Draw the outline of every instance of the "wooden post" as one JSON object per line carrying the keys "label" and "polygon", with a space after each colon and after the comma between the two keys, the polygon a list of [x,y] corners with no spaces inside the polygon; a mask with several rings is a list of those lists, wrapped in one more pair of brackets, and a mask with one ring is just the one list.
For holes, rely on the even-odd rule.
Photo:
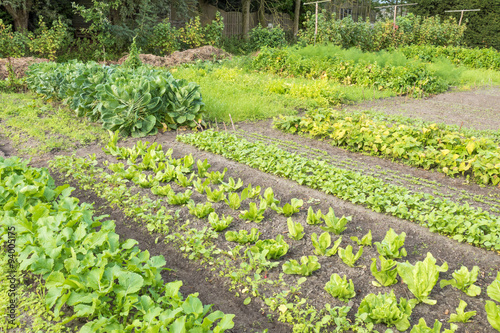
{"label": "wooden post", "polygon": [[463,18],[464,12],[475,11],[480,11],[480,9],[468,9],[464,10],[448,10],[444,12],[461,12],[461,15],[459,21],[459,26],[461,26],[461,23]]}
{"label": "wooden post", "polygon": [[315,5],[315,27],[314,40],[314,44],[316,44],[317,33],[318,23],[318,4],[321,3],[325,2],[329,2],[332,0],[324,0],[320,1],[315,1],[307,3],[304,3],[304,5],[316,4]]}

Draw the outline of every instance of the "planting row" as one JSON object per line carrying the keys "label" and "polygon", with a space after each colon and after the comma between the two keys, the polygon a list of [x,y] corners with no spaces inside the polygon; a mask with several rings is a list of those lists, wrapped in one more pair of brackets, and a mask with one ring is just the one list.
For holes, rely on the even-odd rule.
{"label": "planting row", "polygon": [[159,129],[175,129],[179,126],[185,126],[194,127],[203,125],[203,104],[198,85],[174,78],[169,72],[144,66],[105,66],[92,62],[86,64],[74,61],[62,64],[52,63],[42,63],[32,65],[27,73],[26,81],[30,89],[48,99],[57,98],[64,100],[80,117],[86,117],[95,122],[101,122],[104,128],[113,131],[119,130],[122,135],[138,137],[156,134]]}
{"label": "planting row", "polygon": [[398,49],[408,58],[416,58],[424,61],[433,62],[443,58],[449,59],[453,64],[465,66],[471,68],[479,68],[496,70],[500,70],[500,53],[496,50],[492,48],[476,48],[472,49],[460,47],[450,46],[415,45],[410,45]]}
{"label": "planting row", "polygon": [[[434,94],[448,90],[448,84],[424,64],[418,61],[410,61],[403,59],[394,62],[384,58],[384,55],[364,54],[366,61],[346,60],[342,50],[336,48],[322,47],[298,49],[297,47],[288,47],[290,48],[274,49],[266,48],[262,49],[252,62],[252,69],[262,70],[288,77],[323,78],[347,85],[358,85],[368,87],[374,87],[380,90],[386,89],[401,94],[407,94],[417,97],[427,94]],[[384,60],[386,62],[381,65],[380,60]]]}
{"label": "planting row", "polygon": [[[78,318],[86,319],[87,323],[81,328],[81,332],[107,332],[111,331],[132,332],[144,332],[153,329],[158,332],[177,331],[222,332],[233,327],[232,315],[226,315],[219,311],[210,312],[211,306],[203,305],[194,293],[184,299],[179,292],[182,281],[164,283],[160,273],[165,269],[165,259],[160,256],[150,257],[148,251],[140,251],[135,240],[120,241],[113,221],[104,221],[105,216],[94,217],[90,205],[79,204],[77,199],[70,196],[72,189],[67,185],[57,187],[46,169],[37,169],[27,166],[27,162],[14,158],[0,160],[1,218],[3,222],[1,226],[2,245],[7,247],[11,259],[9,263],[19,271],[28,271],[43,277],[47,291],[45,298],[47,307],[53,311],[55,319],[62,317],[64,324]],[[63,306],[70,308],[70,313],[62,313]]]}
{"label": "planting row", "polygon": [[465,205],[459,205],[447,199],[439,199],[427,193],[414,193],[403,187],[386,183],[379,179],[349,170],[340,169],[330,165],[324,161],[309,159],[282,150],[273,145],[243,140],[232,134],[222,132],[206,131],[201,133],[178,136],[179,141],[191,144],[201,149],[209,151],[248,165],[266,172],[294,180],[300,184],[332,194],[342,199],[365,205],[377,212],[386,212],[398,217],[417,222],[427,227],[432,231],[448,235],[459,242],[466,242],[489,249],[500,250],[500,227],[499,218],[488,213]]}
{"label": "planting row", "polygon": [[464,137],[461,133],[444,130],[434,124],[421,128],[404,125],[396,125],[383,121],[374,120],[362,113],[349,115],[326,109],[309,111],[304,117],[291,116],[283,117],[274,121],[274,127],[290,133],[300,133],[322,138],[328,138],[333,146],[345,146],[352,151],[366,151],[371,154],[389,157],[403,160],[406,164],[422,167],[426,169],[435,168],[448,175],[465,174],[470,175],[479,183],[497,185],[500,181],[500,149],[495,141],[486,138]]}
{"label": "planting row", "polygon": [[[94,184],[97,176],[109,182],[95,189],[113,202],[120,203],[136,215],[148,221],[153,230],[169,234],[173,233],[168,227],[155,224],[155,217],[139,204],[130,206],[131,193],[125,194],[125,182],[130,181],[143,188],[151,188],[151,193],[165,198],[169,205],[186,205],[190,214],[201,219],[208,219],[208,223],[214,231],[220,232],[231,226],[234,219],[231,215],[219,216],[212,207],[211,202],[225,202],[232,210],[238,210],[243,200],[260,197],[260,205],[250,201],[248,210],[241,211],[240,219],[249,222],[261,223],[268,207],[288,218],[287,222],[289,238],[299,240],[305,236],[304,227],[300,222],[294,222],[290,216],[297,214],[303,204],[302,200],[294,199],[282,206],[270,187],[261,195],[261,187],[243,186],[242,180],[224,179],[225,172],[209,172],[210,165],[207,160],[195,162],[191,155],[178,159],[171,158],[172,150],[165,152],[156,144],[149,146],[141,142],[132,148],[120,148],[112,141],[105,150],[120,159],[127,159],[128,169],[122,163],[106,164],[112,175],[107,175],[95,167],[95,158],[90,160],[62,157],[53,165],[80,180],[84,186]],[[415,298],[410,300],[396,297],[393,292],[366,295],[358,309],[355,326],[348,325],[345,316],[351,307],[330,308],[330,315],[315,324],[316,329],[326,328],[334,322],[337,331],[362,326],[370,329],[374,323],[384,323],[403,331],[410,327],[409,317],[417,303],[436,304],[429,296],[439,279],[439,273],[447,270],[447,263],[440,266],[429,252],[426,259],[414,265],[395,261],[408,255],[404,249],[405,233],[396,234],[391,228],[380,242],[373,242],[371,232],[360,238],[351,237],[352,242],[360,247],[357,253],[353,253],[353,245],[341,248],[342,236],[333,242],[330,234],[341,235],[351,219],[347,217],[337,218],[331,208],[327,215],[309,208],[306,221],[307,225],[319,227],[324,231],[320,236],[313,232],[310,237],[315,254],[302,256],[300,262],[293,259],[285,261],[281,267],[285,274],[312,275],[322,267],[318,257],[338,256],[347,266],[354,267],[362,255],[364,247],[376,246],[379,257],[379,271],[376,258],[372,258],[371,271],[377,286],[392,286],[401,278]],[[286,255],[290,246],[280,234],[274,239],[259,240],[260,233],[258,229],[225,232],[226,241],[244,244],[226,251],[215,248],[209,240],[214,236],[204,227],[201,231],[191,228],[182,237],[179,232],[166,238],[180,241],[180,249],[188,253],[190,259],[203,259],[211,264],[226,264],[215,259],[214,255],[225,253],[229,256],[244,260],[239,269],[226,267],[232,280],[241,283],[247,280],[246,291],[251,288],[253,297],[264,297],[265,302],[271,309],[292,315],[294,306],[276,295],[270,298],[260,294],[261,280],[260,273],[264,271],[268,274],[279,264],[274,261]],[[469,271],[465,266],[453,273],[453,280],[440,280],[441,288],[451,285],[472,297],[479,295],[482,290],[474,284],[478,274],[478,266]],[[333,274],[323,288],[332,296],[345,302],[356,296],[355,285],[344,275]],[[206,202],[195,204],[190,198],[193,192],[188,190],[175,193],[171,185],[161,186],[166,182],[174,182],[180,187],[194,188],[199,194],[206,196]],[[476,313],[464,311],[467,303],[461,301],[456,313],[450,317],[450,322],[466,322]],[[500,312],[500,307],[489,300],[486,307],[488,319],[493,327],[498,327],[496,319]],[[500,276],[487,288],[488,295],[497,301],[497,290],[500,286]],[[411,332],[419,332],[428,326],[422,318]],[[157,203],[148,206],[155,207],[157,216],[164,215],[166,211]],[[295,325],[294,331],[309,332],[311,327]],[[244,257],[238,256],[242,248],[246,249]],[[453,324],[448,332],[454,332],[457,327]],[[128,201],[123,201],[119,195],[123,195]],[[170,218],[163,218],[166,225]],[[252,301],[248,296],[244,303]],[[210,185],[219,185],[217,190]],[[264,283],[272,284],[270,279]],[[197,172],[192,169],[196,164]],[[390,311],[386,307],[390,303]]]}

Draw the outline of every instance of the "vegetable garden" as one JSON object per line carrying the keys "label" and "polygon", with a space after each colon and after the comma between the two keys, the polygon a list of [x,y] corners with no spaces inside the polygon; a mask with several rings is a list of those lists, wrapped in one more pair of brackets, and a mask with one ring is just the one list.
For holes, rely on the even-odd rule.
{"label": "vegetable garden", "polygon": [[[484,63],[472,62],[461,49],[441,49],[442,59],[429,58],[429,47],[410,46],[397,51],[368,53],[329,46],[262,49],[258,55],[217,62],[189,64],[170,69],[154,68],[130,60],[121,66],[79,62],[34,64],[27,73],[26,83],[31,93],[2,95],[1,130],[0,184],[2,263],[16,272],[0,271],[5,280],[17,273],[18,287],[0,285],[1,308],[7,316],[12,293],[19,299],[13,322],[2,323],[2,329],[47,330],[94,332],[435,332],[500,332],[500,132],[397,116],[372,111],[351,111],[340,106],[380,98],[429,98],[456,85],[461,89],[500,83],[496,53],[484,53]],[[498,87],[471,91],[498,100]],[[24,288],[33,283],[39,292]],[[240,121],[262,119],[256,123]]]}

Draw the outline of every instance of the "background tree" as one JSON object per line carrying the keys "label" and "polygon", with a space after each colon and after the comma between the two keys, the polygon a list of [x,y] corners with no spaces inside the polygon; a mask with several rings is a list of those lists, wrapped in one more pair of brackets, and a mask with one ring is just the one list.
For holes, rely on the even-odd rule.
{"label": "background tree", "polygon": [[4,6],[5,10],[10,14],[13,20],[15,30],[21,32],[27,31],[28,27],[29,14],[33,6],[34,2],[33,0],[0,0],[0,5]]}

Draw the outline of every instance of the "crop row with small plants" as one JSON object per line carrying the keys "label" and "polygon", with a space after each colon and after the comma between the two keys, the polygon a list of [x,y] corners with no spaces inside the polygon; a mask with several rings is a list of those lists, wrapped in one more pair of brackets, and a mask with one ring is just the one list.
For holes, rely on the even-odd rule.
{"label": "crop row with small plants", "polygon": [[[12,259],[21,271],[26,271],[42,276],[47,290],[45,298],[47,308],[52,310],[56,319],[62,318],[63,325],[78,318],[87,320],[80,332],[145,332],[153,329],[158,332],[186,331],[207,332],[222,332],[233,327],[232,315],[226,315],[219,311],[210,311],[211,306],[203,305],[195,293],[184,299],[179,291],[183,281],[164,282],[161,275],[166,263],[162,256],[150,257],[149,252],[139,250],[135,240],[121,241],[116,233],[114,221],[104,221],[105,216],[95,217],[89,204],[79,204],[79,200],[70,196],[73,189],[66,185],[55,187],[54,182],[47,170],[29,167],[26,162],[16,158],[0,159],[0,204],[2,208],[0,215],[3,222],[0,227],[2,245],[15,250],[18,260]],[[15,239],[7,238],[8,232],[15,232]],[[63,307],[68,308],[70,313],[63,313]]]}
{"label": "crop row with small plants", "polygon": [[[96,167],[96,158],[86,159],[71,157],[60,157],[54,166],[79,180],[85,186],[96,186],[95,177],[100,176],[109,183],[97,186],[105,197],[134,211],[151,223],[150,216],[142,206],[131,205],[115,195],[119,192],[124,195],[127,180],[142,188],[150,188],[153,194],[165,198],[169,205],[180,206],[185,205],[191,215],[207,221],[211,231],[204,227],[200,230],[193,228],[187,230],[188,222],[175,232],[164,227],[160,230],[167,235],[167,239],[179,242],[180,249],[191,259],[200,259],[211,267],[218,266],[224,276],[228,277],[238,285],[244,283],[243,293],[248,293],[245,304],[251,301],[252,297],[262,297],[269,307],[280,314],[280,319],[294,324],[294,332],[317,332],[329,328],[338,332],[355,328],[361,332],[371,331],[373,324],[383,323],[404,332],[411,327],[409,320],[414,307],[421,303],[432,305],[437,302],[430,298],[432,290],[439,280],[439,274],[448,270],[448,264],[436,265],[436,260],[429,252],[424,260],[413,264],[396,261],[407,255],[404,245],[406,233],[396,234],[391,228],[380,242],[373,242],[370,230],[364,237],[350,237],[358,249],[355,253],[351,244],[341,248],[343,232],[351,221],[350,217],[336,217],[332,209],[327,214],[309,209],[304,225],[294,217],[303,205],[302,200],[294,199],[284,205],[276,198],[271,188],[266,189],[262,195],[260,187],[244,186],[241,180],[225,179],[225,172],[210,172],[208,160],[196,161],[189,155],[179,159],[173,159],[171,148],[165,153],[157,143],[150,146],[141,142],[132,148],[118,148],[112,141],[106,148],[107,152],[121,159],[127,159],[128,168],[122,163],[105,163],[111,175]],[[298,297],[290,298],[291,294],[298,293],[307,276],[320,272],[322,257],[338,256],[343,263],[351,267],[357,267],[356,263],[363,254],[363,248],[375,246],[380,257],[373,258],[370,270],[375,280],[373,284],[377,286],[390,286],[402,279],[415,298],[409,299],[399,298],[392,292],[366,295],[359,306],[354,324],[349,324],[345,317],[350,310],[350,306],[334,307],[327,305],[319,313],[312,309],[299,310],[308,300]],[[269,297],[264,295],[262,287],[267,284],[280,285],[281,277],[277,280],[262,278],[261,274],[270,275],[279,264],[277,260],[286,255],[290,246],[283,236],[278,234],[277,238],[261,240],[258,228],[236,231],[230,230],[225,233],[226,241],[240,243],[229,251],[216,248],[210,239],[217,238],[217,233],[233,226],[234,217],[218,215],[211,206],[213,202],[225,202],[231,209],[238,211],[242,201],[256,197],[260,204],[249,202],[249,209],[240,211],[239,219],[259,224],[265,222],[263,215],[268,207],[287,218],[288,236],[293,243],[309,235],[315,254],[301,256],[300,260],[289,259],[281,265],[283,273],[303,276],[295,287]],[[481,294],[481,289],[475,285],[479,271],[477,266],[470,271],[464,266],[453,273],[453,279],[440,281],[441,289],[449,285],[463,291],[469,298]],[[323,288],[333,297],[345,302],[356,296],[357,292],[352,280],[334,273]],[[466,322],[475,315],[474,311],[465,311],[467,303],[462,300],[455,313],[450,316],[450,322]],[[500,326],[496,321],[500,313],[500,306],[488,300],[485,307],[490,324],[495,328]],[[194,188],[197,192],[206,196],[206,202],[195,204],[189,199],[191,190],[176,193],[173,189],[174,183],[181,187]],[[500,274],[487,290],[489,297],[498,301],[497,294],[500,290]],[[425,320],[421,319],[410,331],[416,333],[429,329]],[[228,260],[221,260],[226,256],[240,263],[240,267],[220,267],[228,264]],[[312,227],[323,229],[321,234],[310,233]],[[458,327],[452,324],[445,332],[454,332]],[[155,209],[158,213],[163,210],[157,202]],[[440,331],[442,324],[436,321],[434,325]],[[133,195],[129,193],[124,196],[131,199]],[[165,219],[165,224],[170,224],[170,219]],[[334,242],[332,236],[340,235]],[[217,190],[211,185],[219,185]],[[315,322],[311,319],[319,315]],[[152,230],[159,231],[153,226]]]}
{"label": "crop row with small plants", "polygon": [[330,139],[330,143],[335,146],[344,146],[351,150],[368,152],[372,154],[401,160],[410,165],[422,167],[426,169],[434,168],[448,175],[471,175],[478,183],[496,185],[500,183],[500,149],[497,142],[486,138],[465,137],[459,132],[453,132],[441,129],[435,124],[420,128],[374,120],[362,113],[350,115],[327,109],[310,110],[304,117],[292,116],[282,117],[274,121],[274,127],[289,133],[298,133],[310,135],[316,137]]}
{"label": "crop row with small plants", "polygon": [[413,45],[410,45],[397,49],[401,52],[408,58],[414,58],[429,62],[433,62],[442,58],[447,58],[454,64],[476,69],[481,68],[485,69],[500,70],[500,52],[492,48],[476,48],[472,49],[468,48],[452,46]]}
{"label": "crop row with small plants", "polygon": [[377,212],[386,212],[398,217],[417,222],[427,227],[432,231],[447,235],[460,242],[467,242],[488,249],[500,250],[500,222],[499,218],[481,210],[464,205],[460,205],[450,200],[437,198],[427,193],[412,192],[404,187],[389,184],[375,177],[364,175],[354,171],[337,168],[324,161],[306,158],[283,150],[271,144],[259,142],[250,142],[229,133],[209,130],[201,133],[177,136],[179,141],[191,144],[201,149],[209,151],[248,165],[266,172],[294,180],[300,184],[332,194],[342,199],[367,206]]}
{"label": "crop row with small plants", "polygon": [[334,49],[325,55],[309,55],[307,49],[302,53],[295,47],[279,49],[264,48],[254,57],[251,65],[253,69],[261,70],[287,77],[301,77],[317,79],[321,78],[347,85],[357,85],[367,87],[374,87],[380,90],[389,90],[401,94],[407,94],[417,97],[427,94],[434,94],[448,90],[448,84],[433,72],[424,64],[418,61],[404,61],[403,65],[387,63],[379,64],[376,60],[367,62],[348,59],[344,59],[341,54],[334,54],[341,51]]}
{"label": "crop row with small plants", "polygon": [[66,102],[76,113],[80,117],[86,117],[94,122],[101,122],[104,128],[113,131],[119,130],[121,134],[125,136],[142,137],[156,134],[159,129],[175,129],[180,126],[196,127],[203,125],[203,104],[201,94],[197,84],[175,79],[169,72],[145,66],[103,66],[94,62],[84,63],[74,61],[62,64],[54,63],[43,63],[31,65],[27,73],[26,81],[30,90],[42,95],[47,99],[58,98]]}

